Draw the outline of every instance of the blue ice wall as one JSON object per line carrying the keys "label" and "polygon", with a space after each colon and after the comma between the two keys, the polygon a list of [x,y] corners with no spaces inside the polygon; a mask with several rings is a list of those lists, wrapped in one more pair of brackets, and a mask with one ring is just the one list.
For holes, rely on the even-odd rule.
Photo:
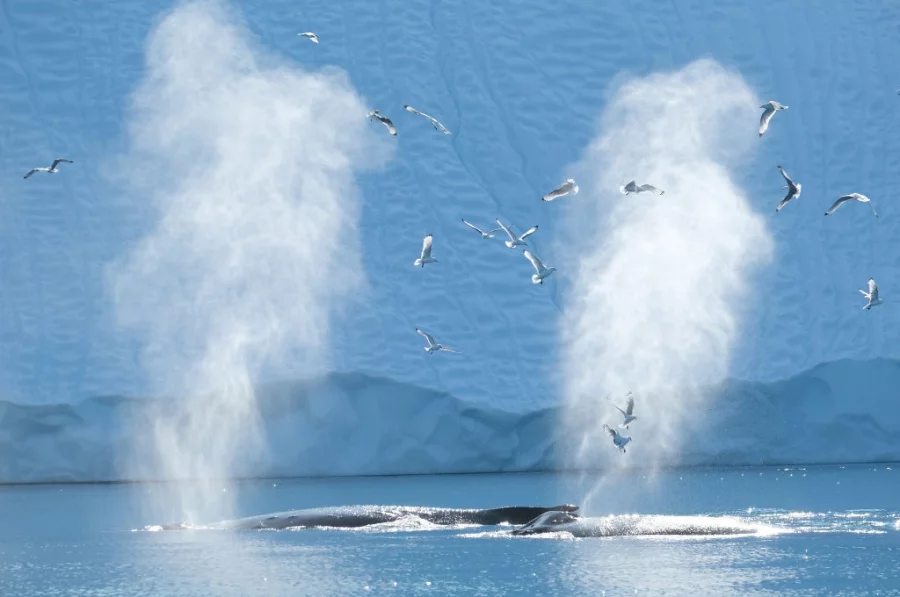
{"label": "blue ice wall", "polygon": [[[764,382],[799,374],[829,360],[896,357],[900,311],[892,305],[900,280],[895,177],[899,171],[900,73],[900,4],[880,1],[764,2],[487,2],[289,1],[241,2],[240,11],[261,45],[309,69],[342,67],[369,104],[394,118],[400,131],[393,162],[359,181],[364,198],[361,228],[368,293],[335,324],[333,369],[381,376],[515,411],[558,401],[556,318],[567,301],[565,270],[542,288],[530,285],[528,263],[498,243],[488,244],[461,226],[460,217],[486,226],[498,216],[521,229],[539,223],[532,247],[550,262],[561,228],[557,213],[537,198],[561,181],[592,137],[607,93],[620,77],[673,69],[706,56],[740,72],[763,101],[774,98],[792,107],[774,120],[753,163],[739,180],[768,221],[776,242],[775,260],[753,281],[754,297],[732,367],[733,377]],[[100,394],[140,394],[147,386],[139,363],[140,342],[117,332],[105,277],[106,265],[127,250],[147,227],[147,213],[108,172],[125,143],[128,98],[142,77],[144,43],[152,26],[171,3],[34,1],[5,2],[0,9],[0,355],[0,395],[19,404],[72,402]],[[882,216],[875,222],[867,210],[846,208],[831,218],[821,216],[834,197],[854,190],[871,196]],[[802,199],[776,215],[773,208],[781,196],[778,162],[804,185]],[[414,330],[418,325],[466,353],[426,358]],[[872,274],[888,303],[873,312],[862,311],[857,291]],[[59,155],[77,162],[59,175],[21,180],[26,171]],[[421,271],[411,267],[425,233],[433,233],[439,266]],[[400,108],[407,103],[439,117],[455,134],[446,138]],[[316,30],[322,42],[315,46],[295,33]]]}

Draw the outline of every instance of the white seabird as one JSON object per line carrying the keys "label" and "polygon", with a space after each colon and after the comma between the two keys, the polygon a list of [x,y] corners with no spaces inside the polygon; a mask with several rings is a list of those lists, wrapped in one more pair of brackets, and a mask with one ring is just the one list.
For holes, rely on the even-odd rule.
{"label": "white seabird", "polygon": [[408,105],[403,105],[404,109],[411,113],[419,115],[424,117],[429,120],[434,128],[439,131],[446,135],[451,135],[452,133],[445,127],[439,121],[433,117],[423,112],[417,110]]}
{"label": "white seabird", "polygon": [[536,270],[536,274],[533,274],[531,278],[533,283],[542,285],[545,278],[550,276],[557,269],[553,267],[546,268],[538,257],[534,255],[528,250],[524,250],[523,254],[531,263]]}
{"label": "white seabird", "polygon": [[623,453],[627,452],[625,446],[631,441],[631,437],[627,437],[622,435],[616,430],[610,427],[604,423],[603,428],[609,435],[612,439],[615,446],[618,447]]}
{"label": "white seabird", "polygon": [[868,292],[861,289],[858,291],[868,300],[867,304],[862,308],[868,311],[871,307],[881,305],[884,301],[879,297],[879,293],[877,285],[873,278],[870,277],[868,281]]}
{"label": "white seabird", "polygon": [[575,195],[579,193],[579,188],[573,179],[570,178],[553,190],[542,197],[542,200],[548,202],[569,194]]}
{"label": "white seabird", "polygon": [[375,118],[384,124],[387,128],[392,136],[397,136],[397,131],[393,123],[389,117],[383,116],[377,109],[368,113],[367,117],[371,118]]}
{"label": "white seabird", "polygon": [[770,101],[758,107],[764,109],[764,110],[761,116],[759,130],[759,137],[763,136],[767,129],[770,121],[776,111],[785,110],[789,108],[789,106],[783,105],[776,101]]}
{"label": "white seabird", "polygon": [[623,422],[620,426],[627,429],[632,421],[636,420],[637,416],[633,415],[634,405],[634,399],[632,393],[629,391],[626,406],[624,410],[616,405],[615,406],[623,416]]}
{"label": "white seabird", "polygon": [[318,44],[319,40],[316,34],[312,32],[301,32],[303,33],[298,33],[298,36],[302,36],[307,38],[309,39],[314,43]]}
{"label": "white seabird", "polygon": [[436,342],[432,336],[418,328],[416,328],[416,332],[424,337],[428,345],[424,349],[428,354],[433,354],[438,351],[445,351],[459,354],[459,352],[449,347],[447,347]]}
{"label": "white seabird", "polygon": [[624,195],[637,194],[643,192],[651,192],[661,196],[666,192],[649,184],[637,185],[636,181],[633,180],[626,184],[627,185],[620,186],[620,190]]}
{"label": "white seabird", "polygon": [[867,196],[857,193],[852,193],[850,194],[844,195],[838,198],[825,214],[827,216],[833,213],[846,202],[851,200],[869,204],[872,211],[876,218],[879,217],[869,198]]}
{"label": "white seabird", "polygon": [[505,241],[505,245],[511,249],[521,245],[527,246],[527,242],[525,242],[525,238],[535,233],[538,229],[537,224],[518,237],[517,238],[510,228],[502,223],[498,218],[496,221],[501,228],[508,236],[510,240]]}
{"label": "white seabird", "polygon": [[56,173],[59,171],[57,166],[61,163],[74,163],[73,161],[65,158],[58,158],[54,160],[49,168],[41,167],[34,168],[29,171],[24,177],[26,179],[33,175],[34,173],[38,172],[42,172],[50,174]]}
{"label": "white seabird", "polygon": [[424,268],[424,265],[428,263],[435,263],[438,261],[431,256],[433,241],[433,234],[428,234],[424,239],[420,257],[414,261],[414,266],[416,266]]}
{"label": "white seabird", "polygon": [[485,231],[472,224],[468,222],[464,219],[461,221],[468,227],[476,231],[481,234],[482,239],[486,240],[492,238],[495,232],[502,230],[502,228],[496,228],[489,231]]}
{"label": "white seabird", "polygon": [[787,183],[787,184],[784,188],[788,189],[786,195],[776,208],[776,212],[779,211],[792,200],[799,198],[801,191],[802,185],[793,181],[782,167],[779,164],[778,168]]}

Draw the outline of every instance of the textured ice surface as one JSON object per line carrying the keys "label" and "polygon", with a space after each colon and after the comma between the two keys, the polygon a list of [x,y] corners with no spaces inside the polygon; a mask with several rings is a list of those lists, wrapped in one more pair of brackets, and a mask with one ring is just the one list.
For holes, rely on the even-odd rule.
{"label": "textured ice surface", "polygon": [[[900,65],[895,40],[900,4],[871,0],[853,3],[690,2],[471,3],[362,1],[303,3],[275,1],[240,3],[247,26],[263,46],[309,68],[341,67],[368,104],[393,118],[399,130],[396,155],[388,169],[361,179],[363,265],[369,282],[361,305],[335,324],[332,365],[349,379],[390,378],[390,399],[375,388],[332,403],[322,393],[317,418],[283,414],[269,422],[270,442],[282,450],[273,472],[370,472],[504,469],[544,465],[551,440],[496,408],[524,414],[534,427],[550,428],[547,409],[559,400],[557,317],[565,304],[566,272],[562,267],[542,288],[531,285],[529,266],[520,255],[461,226],[460,217],[485,226],[498,217],[520,229],[540,224],[531,247],[554,266],[561,212],[538,198],[562,181],[596,133],[594,124],[617,77],[677,69],[698,58],[710,57],[740,73],[761,101],[776,99],[792,107],[777,115],[740,180],[775,240],[775,258],[753,281],[751,301],[730,368],[730,376],[764,383],[737,400],[731,387],[716,400],[699,442],[685,448],[684,460],[738,461],[888,457],[897,436],[896,371],[888,358],[896,357],[900,312],[890,305],[899,283],[898,219],[892,200],[899,157]],[[0,467],[4,479],[115,477],[115,460],[127,445],[128,431],[116,426],[117,416],[150,407],[97,395],[146,395],[137,341],[117,334],[105,277],[106,265],[122,255],[147,228],[147,211],[104,174],[124,147],[126,101],[143,76],[143,42],[165,4],[128,1],[84,5],[56,0],[5,3],[0,13],[0,306],[0,418]],[[821,215],[836,195],[856,191],[872,197],[882,217],[850,205],[826,219]],[[805,186],[801,200],[774,214],[782,193],[778,162]],[[414,329],[418,325],[466,354],[426,356]],[[866,313],[857,291],[871,274],[878,280],[886,305]],[[20,179],[27,170],[62,154],[77,162],[59,174]],[[434,233],[437,264],[422,271],[411,267],[425,233]],[[455,134],[446,137],[400,107],[408,103],[437,117]],[[459,419],[459,413],[494,413],[491,421]],[[295,35],[303,29],[318,33],[319,46]],[[300,433],[289,422],[317,426]]]}
{"label": "textured ice surface", "polygon": [[[540,470],[571,467],[571,445],[558,435],[559,407],[540,408],[520,414],[466,402],[448,394],[385,379],[353,374],[334,375],[312,382],[271,385],[259,390],[259,400],[268,443],[267,455],[238,461],[233,472],[240,476],[369,475]],[[900,414],[894,405],[894,388],[900,387],[900,362],[879,360],[868,362],[848,361],[826,364],[800,376],[776,383],[730,381],[708,413],[686,423],[684,432],[691,435],[677,458],[669,463],[717,465],[881,461],[900,461]],[[178,402],[108,398],[93,398],[74,405],[17,405],[0,401],[0,452],[8,456],[0,461],[0,482],[76,481],[158,477],[149,427],[156,417],[178,417]],[[623,458],[631,458],[636,466],[649,456],[640,442],[632,442]],[[639,436],[641,421],[632,424],[631,434]],[[135,445],[147,452],[134,455]]]}

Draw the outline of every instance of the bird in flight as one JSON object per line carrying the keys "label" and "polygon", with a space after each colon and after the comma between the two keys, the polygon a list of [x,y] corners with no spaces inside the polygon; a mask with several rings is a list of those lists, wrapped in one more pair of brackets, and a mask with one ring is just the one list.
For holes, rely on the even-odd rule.
{"label": "bird in flight", "polygon": [[504,225],[498,218],[496,221],[501,228],[508,236],[510,240],[505,241],[505,245],[511,249],[521,245],[527,245],[526,238],[535,233],[538,229],[537,225],[534,226],[521,235],[517,237],[508,226]]}
{"label": "bird in flight", "polygon": [[624,453],[626,452],[625,446],[631,441],[631,437],[627,437],[622,435],[616,430],[610,427],[604,423],[603,428],[612,439],[614,445],[618,448]]}
{"label": "bird in flight", "polygon": [[871,209],[876,218],[879,217],[869,198],[867,196],[857,193],[852,193],[850,194],[844,195],[838,198],[825,214],[827,216],[833,213],[845,203],[852,200],[861,203],[868,203]]}
{"label": "bird in flight", "polygon": [[541,200],[548,202],[569,194],[575,195],[579,192],[579,188],[573,179],[570,178],[553,190],[543,196]]}
{"label": "bird in flight", "polygon": [[502,228],[497,228],[489,231],[485,231],[472,224],[468,222],[464,219],[461,221],[468,227],[476,231],[482,235],[482,239],[486,240],[492,238],[495,232],[502,230]]}
{"label": "bird in flight", "polygon": [[377,109],[368,113],[367,115],[370,119],[373,118],[377,119],[385,125],[392,136],[397,136],[397,131],[393,123],[389,117],[383,116]]}
{"label": "bird in flight", "polygon": [[793,181],[782,167],[779,164],[778,168],[787,183],[785,187],[787,190],[787,194],[778,205],[776,208],[776,212],[780,211],[785,206],[792,200],[799,198],[801,191],[802,185]]}
{"label": "bird in flight", "polygon": [[637,185],[636,181],[633,180],[628,183],[620,187],[620,192],[625,195],[636,194],[643,192],[650,192],[659,195],[665,194],[666,192],[649,184]]}
{"label": "bird in flight", "polygon": [[423,112],[417,110],[408,105],[403,105],[404,109],[411,113],[419,115],[429,120],[433,127],[440,132],[446,135],[451,135],[452,133],[445,127],[439,121],[433,117]]}
{"label": "bird in flight", "polygon": [[764,110],[761,116],[759,130],[759,135],[761,138],[767,130],[771,119],[776,111],[786,110],[790,106],[783,105],[776,101],[770,101],[760,106]]}
{"label": "bird in flight", "polygon": [[524,250],[523,254],[531,263],[537,272],[531,276],[533,284],[538,284],[542,285],[544,279],[556,271],[555,267],[546,268],[538,257],[534,255],[529,250]]}
{"label": "bird in flight", "polygon": [[437,343],[431,335],[416,327],[416,332],[424,337],[428,345],[424,349],[426,352],[433,355],[435,352],[442,351],[450,352],[459,354],[459,352],[449,347]]}
{"label": "bird in flight", "polygon": [[627,395],[628,398],[625,409],[615,406],[618,411],[622,414],[624,420],[621,426],[627,429],[632,421],[636,420],[637,416],[633,415],[634,407],[634,399],[632,394],[630,391]]}
{"label": "bird in flight", "polygon": [[874,279],[871,276],[868,281],[868,292],[861,289],[858,291],[867,299],[867,303],[862,309],[869,310],[874,306],[881,305],[884,301],[880,299],[877,285]]}
{"label": "bird in flight", "polygon": [[61,163],[74,163],[73,161],[65,158],[58,158],[54,160],[49,168],[43,167],[39,167],[31,169],[24,177],[26,179],[30,177],[37,172],[42,172],[50,174],[54,174],[58,172],[58,165]]}
{"label": "bird in flight", "polygon": [[431,256],[433,243],[433,234],[428,234],[423,241],[422,249],[420,257],[414,261],[414,266],[420,267],[424,268],[425,264],[430,263],[435,263],[438,261]]}

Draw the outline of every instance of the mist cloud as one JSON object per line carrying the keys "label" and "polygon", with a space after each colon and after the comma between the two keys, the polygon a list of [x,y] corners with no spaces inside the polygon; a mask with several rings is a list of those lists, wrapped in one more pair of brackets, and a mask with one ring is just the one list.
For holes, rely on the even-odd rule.
{"label": "mist cloud", "polygon": [[365,120],[366,108],[344,72],[335,68],[313,72],[262,51],[224,3],[195,1],[178,7],[161,20],[146,44],[146,76],[135,93],[129,121],[130,151],[123,161],[132,203],[149,206],[150,222],[146,235],[110,269],[118,320],[144,343],[143,364],[154,391],[183,399],[182,424],[156,421],[155,448],[161,475],[174,478],[228,477],[237,455],[244,456],[258,445],[258,420],[252,386],[263,372],[300,376],[320,369],[327,363],[329,321],[335,307],[363,281],[357,230],[361,202],[354,178],[357,172],[384,163],[390,151]]}
{"label": "mist cloud", "polygon": [[[598,136],[587,149],[576,169],[582,193],[580,202],[570,202],[574,248],[569,267],[576,271],[563,314],[562,334],[568,429],[578,436],[581,466],[625,465],[632,460],[644,466],[677,458],[679,426],[690,418],[702,418],[702,406],[713,384],[727,376],[731,351],[740,334],[740,319],[755,269],[771,259],[772,241],[762,218],[752,208],[744,191],[736,185],[731,172],[747,161],[757,143],[758,103],[742,77],[710,60],[700,60],[677,71],[630,80],[617,89],[603,115]],[[603,398],[608,394],[621,405],[628,390],[635,392],[639,418],[626,433],[634,438],[625,457],[618,453],[602,430],[603,421],[618,425],[622,416]],[[665,195],[620,195],[619,186],[632,179],[665,189]]]}

